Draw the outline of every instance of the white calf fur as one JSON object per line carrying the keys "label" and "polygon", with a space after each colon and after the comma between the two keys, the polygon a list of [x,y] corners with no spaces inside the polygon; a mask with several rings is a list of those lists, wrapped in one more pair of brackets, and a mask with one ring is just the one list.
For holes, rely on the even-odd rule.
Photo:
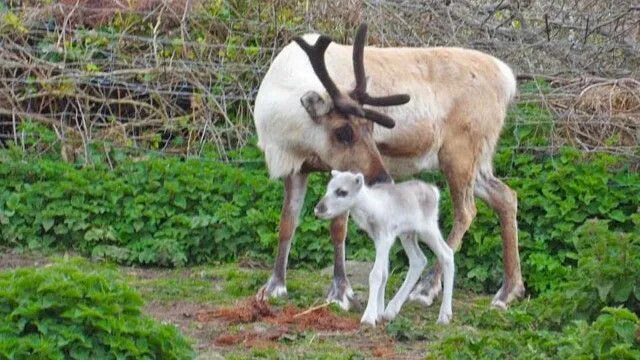
{"label": "white calf fur", "polygon": [[[369,294],[367,306],[360,322],[374,326],[381,320],[391,320],[397,315],[427,264],[427,260],[418,245],[418,238],[426,243],[435,254],[442,266],[444,285],[443,298],[437,323],[447,324],[452,318],[452,296],[454,272],[454,262],[453,251],[445,242],[438,227],[438,212],[439,192],[437,188],[423,182],[414,180],[396,184],[380,184],[369,187],[365,184],[363,175],[334,170],[325,195],[315,207],[315,215],[324,219],[331,219],[348,212],[360,228],[366,231],[374,241],[376,250],[376,258],[369,279]],[[384,304],[384,295],[389,269],[389,251],[398,235],[409,260],[409,271],[401,287],[385,309]]]}

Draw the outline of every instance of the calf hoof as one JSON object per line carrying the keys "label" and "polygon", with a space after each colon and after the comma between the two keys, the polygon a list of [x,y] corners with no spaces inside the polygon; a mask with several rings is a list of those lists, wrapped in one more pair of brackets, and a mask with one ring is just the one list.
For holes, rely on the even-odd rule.
{"label": "calf hoof", "polygon": [[270,298],[287,297],[287,290],[283,280],[275,280],[272,276],[265,285],[260,289],[256,295],[256,299],[259,301],[264,301]]}
{"label": "calf hoof", "polygon": [[381,319],[379,320],[391,321],[395,319],[397,317],[398,313],[397,311],[387,309],[387,310],[383,311],[385,312],[381,315]]}
{"label": "calf hoof", "polygon": [[505,282],[500,289],[496,294],[491,303],[491,307],[502,310],[506,310],[511,302],[524,296],[525,290],[524,286],[521,280],[514,285],[510,285],[509,283]]}
{"label": "calf hoof", "polygon": [[365,326],[375,327],[376,325],[376,317],[374,316],[370,316],[365,314],[361,319],[361,324]]}
{"label": "calf hoof", "polygon": [[449,324],[452,318],[452,314],[450,313],[441,313],[438,318],[437,323],[437,324],[441,324],[444,325]]}
{"label": "calf hoof", "polygon": [[346,311],[353,309],[357,311],[361,311],[362,305],[356,297],[354,293],[348,280],[340,281],[336,281],[335,278],[328,292],[327,298],[327,302],[334,303],[338,305],[342,309]]}

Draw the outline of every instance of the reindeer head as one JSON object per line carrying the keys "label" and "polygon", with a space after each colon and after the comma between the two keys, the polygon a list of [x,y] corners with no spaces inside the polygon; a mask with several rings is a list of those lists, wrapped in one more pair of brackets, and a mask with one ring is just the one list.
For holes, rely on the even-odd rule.
{"label": "reindeer head", "polygon": [[364,66],[363,56],[367,30],[367,26],[362,23],[357,32],[353,47],[353,62],[356,84],[353,90],[348,93],[340,91],[328,74],[324,57],[325,52],[332,40],[326,36],[320,36],[312,47],[300,37],[293,39],[306,53],[314,71],[329,95],[329,100],[314,91],[306,92],[300,99],[301,103],[315,123],[324,127],[330,145],[323,154],[317,154],[321,160],[333,169],[358,171],[363,173],[368,183],[387,182],[391,179],[384,166],[373,138],[373,122],[390,129],[395,126],[395,121],[386,115],[366,107],[363,105],[382,106],[390,106],[406,104],[411,98],[407,95],[403,94],[380,97],[371,97],[366,90],[367,82]]}

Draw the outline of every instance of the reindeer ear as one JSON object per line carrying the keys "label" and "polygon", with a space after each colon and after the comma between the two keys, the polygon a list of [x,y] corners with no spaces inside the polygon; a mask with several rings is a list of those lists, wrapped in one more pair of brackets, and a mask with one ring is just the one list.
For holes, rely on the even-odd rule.
{"label": "reindeer ear", "polygon": [[308,91],[300,98],[300,102],[307,112],[315,122],[319,122],[321,117],[327,114],[331,109],[333,105],[331,101],[323,99],[321,95],[314,91]]}

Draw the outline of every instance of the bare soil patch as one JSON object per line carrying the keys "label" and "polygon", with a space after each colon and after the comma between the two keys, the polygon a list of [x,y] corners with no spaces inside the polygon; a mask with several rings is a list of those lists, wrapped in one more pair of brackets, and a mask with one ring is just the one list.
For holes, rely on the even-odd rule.
{"label": "bare soil patch", "polygon": [[29,255],[15,252],[15,251],[10,250],[5,252],[0,251],[0,269],[13,269],[21,267],[30,267],[34,266],[36,267],[45,265],[51,262],[46,258],[47,257],[30,254]]}

